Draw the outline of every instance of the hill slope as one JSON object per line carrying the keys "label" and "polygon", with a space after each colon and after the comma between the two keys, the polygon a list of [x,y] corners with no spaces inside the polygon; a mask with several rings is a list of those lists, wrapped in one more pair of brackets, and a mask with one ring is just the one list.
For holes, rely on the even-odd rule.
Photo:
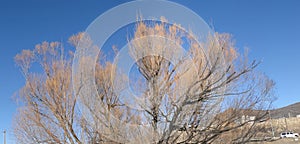
{"label": "hill slope", "polygon": [[281,108],[275,109],[270,111],[271,117],[277,119],[275,118],[280,118],[284,117],[288,118],[289,117],[297,117],[295,116],[300,114],[300,102],[298,102]]}

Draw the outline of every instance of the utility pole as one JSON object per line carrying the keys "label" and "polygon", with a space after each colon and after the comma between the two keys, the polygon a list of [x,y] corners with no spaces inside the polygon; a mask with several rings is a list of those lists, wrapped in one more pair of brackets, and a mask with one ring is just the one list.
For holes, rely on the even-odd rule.
{"label": "utility pole", "polygon": [[287,118],[285,116],[285,120],[286,130],[287,132],[288,130]]}
{"label": "utility pole", "polygon": [[274,127],[273,129],[272,118],[269,110],[268,112],[270,120],[270,122],[272,130],[273,140],[275,138]]}
{"label": "utility pole", "polygon": [[4,144],[6,144],[6,130],[4,130],[3,132],[4,136],[3,134],[4,138]]}

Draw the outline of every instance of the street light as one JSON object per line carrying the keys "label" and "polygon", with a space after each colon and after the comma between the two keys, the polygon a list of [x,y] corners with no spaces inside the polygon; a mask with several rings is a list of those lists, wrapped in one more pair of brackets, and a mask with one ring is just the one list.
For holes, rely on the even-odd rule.
{"label": "street light", "polygon": [[4,144],[6,144],[6,130],[4,130],[3,132],[4,136],[3,134],[4,138]]}

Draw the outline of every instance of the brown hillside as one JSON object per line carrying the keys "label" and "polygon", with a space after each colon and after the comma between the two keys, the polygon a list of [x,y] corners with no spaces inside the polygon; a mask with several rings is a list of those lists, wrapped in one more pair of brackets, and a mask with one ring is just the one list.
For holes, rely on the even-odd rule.
{"label": "brown hillside", "polygon": [[297,103],[289,105],[285,107],[280,108],[270,111],[271,117],[277,119],[277,118],[281,118],[286,117],[286,118],[291,117],[297,117],[295,116],[300,114],[300,102],[297,102]]}

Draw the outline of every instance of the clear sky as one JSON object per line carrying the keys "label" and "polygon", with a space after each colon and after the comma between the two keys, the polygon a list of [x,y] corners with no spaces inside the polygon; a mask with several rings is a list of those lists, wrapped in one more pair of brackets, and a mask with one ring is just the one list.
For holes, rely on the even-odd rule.
{"label": "clear sky", "polygon": [[[237,46],[242,49],[246,47],[250,48],[250,57],[263,61],[259,69],[264,72],[272,79],[276,82],[276,94],[279,98],[274,104],[275,107],[280,107],[300,101],[300,62],[298,59],[300,56],[300,1],[296,0],[229,0],[225,1],[219,0],[176,0],[176,2],[189,8],[198,14],[218,32],[227,32],[233,34]],[[12,97],[24,84],[24,80],[18,69],[14,64],[13,57],[23,49],[32,49],[38,43],[44,41],[66,41],[71,35],[84,30],[94,19],[107,10],[127,1],[97,0],[86,1],[82,0],[73,1],[51,0],[0,0],[0,48],[3,52],[0,52],[0,130],[8,129],[8,143],[12,141],[12,118],[16,111],[17,106]],[[3,140],[1,133],[0,144]]]}

